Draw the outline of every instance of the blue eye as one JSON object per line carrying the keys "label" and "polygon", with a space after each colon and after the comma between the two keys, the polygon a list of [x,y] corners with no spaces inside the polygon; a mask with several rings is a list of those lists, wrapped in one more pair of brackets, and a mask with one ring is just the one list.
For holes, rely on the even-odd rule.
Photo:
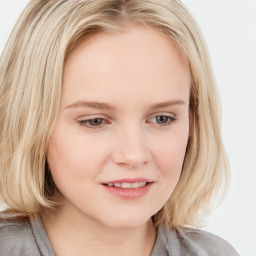
{"label": "blue eye", "polygon": [[150,119],[151,121],[156,123],[160,125],[160,126],[169,125],[173,124],[176,120],[176,118],[170,116],[160,115],[158,116],[156,116]]}
{"label": "blue eye", "polygon": [[104,121],[104,119],[102,118],[93,118],[91,119],[78,121],[81,126],[83,126],[91,128],[95,127],[96,128],[102,125]]}

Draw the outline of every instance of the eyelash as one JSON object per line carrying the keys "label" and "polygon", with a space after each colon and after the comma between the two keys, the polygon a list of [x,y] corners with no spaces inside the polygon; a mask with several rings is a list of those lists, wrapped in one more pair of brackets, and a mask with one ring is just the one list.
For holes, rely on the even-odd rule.
{"label": "eyelash", "polygon": [[171,116],[163,115],[159,115],[157,116],[156,116],[148,120],[150,120],[155,119],[160,117],[161,118],[167,118],[168,121],[166,123],[158,124],[161,126],[169,126],[173,124],[174,124],[177,119],[177,118]]}
{"label": "eyelash", "polygon": [[[103,124],[107,123],[105,119],[103,118],[95,117],[97,118],[93,118],[84,120],[80,120],[76,121],[78,122],[80,126],[89,128],[90,129],[94,129],[101,128],[102,124],[105,125]],[[169,126],[175,123],[177,119],[178,118],[170,116],[164,115],[157,115],[152,118],[148,119],[150,120],[158,118],[167,118],[167,121],[168,122],[159,124],[161,126]],[[94,125],[88,124],[92,121],[95,121],[96,120],[100,121],[99,125]]]}

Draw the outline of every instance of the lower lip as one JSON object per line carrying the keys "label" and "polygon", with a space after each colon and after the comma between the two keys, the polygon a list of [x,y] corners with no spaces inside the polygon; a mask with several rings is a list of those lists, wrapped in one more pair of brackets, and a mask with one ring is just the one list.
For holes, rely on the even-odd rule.
{"label": "lower lip", "polygon": [[103,185],[107,191],[114,195],[119,197],[123,199],[127,199],[131,200],[132,199],[136,199],[141,197],[145,195],[149,192],[150,189],[153,184],[154,183],[149,183],[144,186],[139,188],[121,188],[112,186],[112,187],[105,185]]}

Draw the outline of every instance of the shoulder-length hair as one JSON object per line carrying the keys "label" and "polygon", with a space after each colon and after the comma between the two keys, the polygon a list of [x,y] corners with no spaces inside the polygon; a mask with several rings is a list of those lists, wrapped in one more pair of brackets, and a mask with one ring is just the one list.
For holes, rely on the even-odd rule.
{"label": "shoulder-length hair", "polygon": [[62,88],[63,68],[68,57],[76,45],[85,37],[93,33],[99,33],[103,31],[121,31],[131,24],[138,24],[156,28],[166,34],[175,44],[189,65],[191,73],[190,108],[190,136],[180,179],[173,193],[162,209],[153,218],[156,225],[164,224],[174,227],[181,227],[186,225],[199,226],[200,222],[199,213],[203,210],[208,210],[211,202],[217,196],[223,195],[228,185],[229,175],[227,161],[221,139],[219,117],[219,107],[214,79],[206,47],[199,29],[193,18],[179,0],[43,0],[32,0],[24,10],[15,27],[7,43],[0,60],[0,195],[12,211],[19,215],[30,215],[40,211],[44,207],[54,207],[54,198],[55,186],[48,168],[46,158],[48,141],[58,113]]}

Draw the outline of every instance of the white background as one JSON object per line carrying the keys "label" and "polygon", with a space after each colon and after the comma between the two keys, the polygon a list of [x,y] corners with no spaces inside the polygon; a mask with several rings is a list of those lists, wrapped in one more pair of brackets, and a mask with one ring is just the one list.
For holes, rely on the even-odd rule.
{"label": "white background", "polygon": [[[209,218],[208,223],[205,229],[218,235],[224,238],[234,246],[241,256],[256,256],[256,166],[255,162],[256,158],[256,113],[256,0],[183,0],[198,22],[204,34],[212,60],[213,66],[222,100],[223,118],[223,137],[230,160],[232,175],[232,180],[230,190],[226,199],[222,205],[214,211],[213,215]],[[0,0],[0,52],[2,52],[5,43],[13,26],[22,10],[28,2],[28,0]]]}

